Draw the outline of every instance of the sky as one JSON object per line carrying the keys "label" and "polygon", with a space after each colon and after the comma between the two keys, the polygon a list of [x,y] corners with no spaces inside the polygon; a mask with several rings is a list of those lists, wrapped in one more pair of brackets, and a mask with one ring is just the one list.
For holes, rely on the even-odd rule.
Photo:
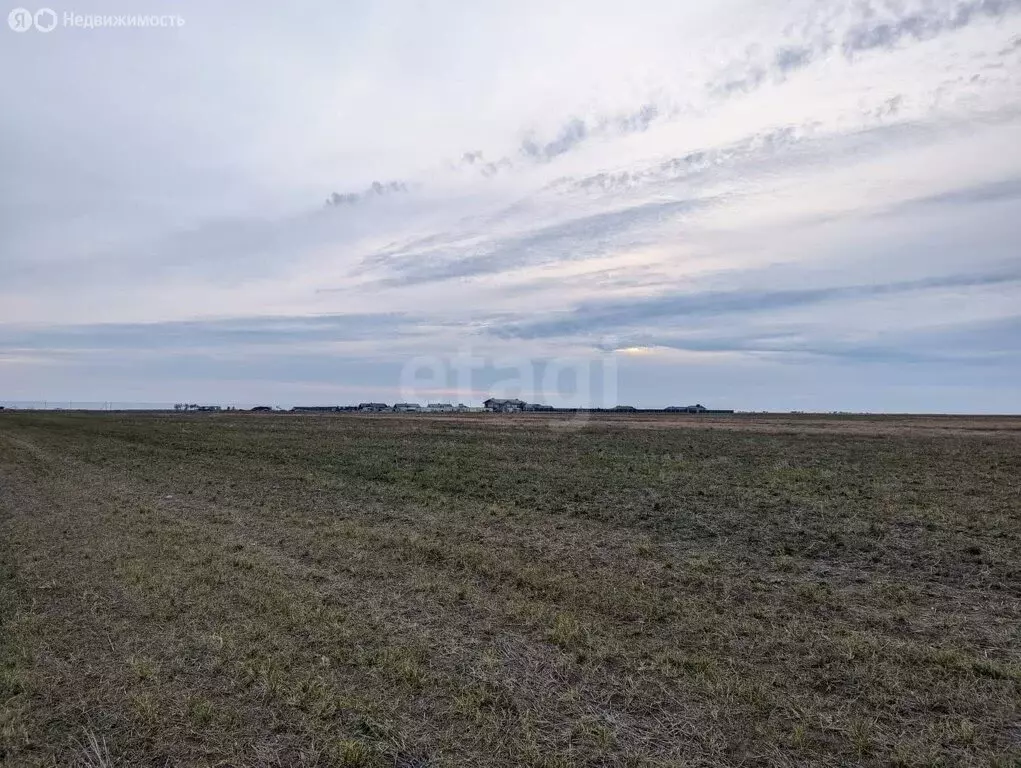
{"label": "sky", "polygon": [[1018,413],[1021,401],[1021,0],[796,0],[480,2],[88,2],[52,2],[54,29],[23,29],[0,27],[0,360],[0,401],[92,401],[296,405],[357,403],[364,400],[479,403],[492,394],[560,405],[660,407],[693,403],[742,410]]}

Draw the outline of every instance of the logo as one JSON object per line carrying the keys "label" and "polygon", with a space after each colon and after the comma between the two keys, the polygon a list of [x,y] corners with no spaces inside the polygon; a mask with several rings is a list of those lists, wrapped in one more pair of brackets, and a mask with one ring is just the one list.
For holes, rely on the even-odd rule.
{"label": "logo", "polygon": [[34,12],[24,8],[15,8],[8,13],[8,25],[15,32],[25,32],[34,28],[42,33],[50,33],[60,24],[65,28],[86,30],[112,28],[179,28],[185,25],[185,19],[177,14],[150,15],[138,14],[115,15],[111,14],[76,14],[73,10],[64,11],[61,20],[52,8],[43,7]]}
{"label": "logo", "polygon": [[52,31],[57,25],[57,15],[52,9],[46,8],[42,8],[35,13],[34,18],[34,23],[37,30],[44,33]]}
{"label": "logo", "polygon": [[42,8],[34,13],[24,8],[15,8],[8,13],[8,25],[14,32],[26,32],[34,27],[39,31],[45,33],[52,31],[58,24],[57,14],[51,8]]}
{"label": "logo", "polygon": [[8,16],[8,23],[11,29],[16,32],[24,32],[30,30],[33,26],[33,14],[25,8],[16,8],[11,10]]}

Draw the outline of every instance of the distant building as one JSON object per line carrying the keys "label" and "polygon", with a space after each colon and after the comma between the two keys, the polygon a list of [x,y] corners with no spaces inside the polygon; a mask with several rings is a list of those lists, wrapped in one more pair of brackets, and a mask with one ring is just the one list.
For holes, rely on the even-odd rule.
{"label": "distant building", "polygon": [[523,410],[527,412],[549,412],[554,410],[554,407],[550,405],[530,403],[525,403]]}
{"label": "distant building", "polygon": [[299,413],[322,413],[335,412],[338,410],[338,406],[296,406],[291,409],[292,412]]}
{"label": "distant building", "polygon": [[361,412],[382,412],[390,410],[390,407],[384,403],[377,403],[367,402],[365,403],[360,403],[357,409]]}
{"label": "distant building", "polygon": [[671,406],[664,409],[667,412],[697,414],[733,414],[734,410],[713,409],[709,409],[701,404],[681,406]]}
{"label": "distant building", "polygon": [[636,412],[637,408],[633,406],[627,405],[617,405],[611,410],[618,412]]}
{"label": "distant building", "polygon": [[394,405],[392,411],[397,412],[405,413],[412,412],[420,412],[422,409],[420,405],[416,403],[398,403]]}
{"label": "distant building", "polygon": [[426,411],[436,413],[441,413],[454,412],[455,408],[452,404],[446,403],[431,403],[426,406]]}
{"label": "distant building", "polygon": [[487,411],[504,413],[511,412],[519,412],[524,410],[526,405],[524,401],[517,399],[507,399],[489,398],[482,404]]}
{"label": "distant building", "polygon": [[273,409],[269,406],[256,406],[251,409],[251,412],[271,412]]}

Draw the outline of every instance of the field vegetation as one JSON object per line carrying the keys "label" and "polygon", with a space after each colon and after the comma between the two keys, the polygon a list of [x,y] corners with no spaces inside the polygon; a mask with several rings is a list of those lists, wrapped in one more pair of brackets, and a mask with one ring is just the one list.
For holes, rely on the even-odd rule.
{"label": "field vegetation", "polygon": [[89,414],[0,413],[0,763],[12,766],[536,766],[1013,766],[1021,756],[1021,419],[770,416],[622,416],[567,422],[553,416],[362,416]]}

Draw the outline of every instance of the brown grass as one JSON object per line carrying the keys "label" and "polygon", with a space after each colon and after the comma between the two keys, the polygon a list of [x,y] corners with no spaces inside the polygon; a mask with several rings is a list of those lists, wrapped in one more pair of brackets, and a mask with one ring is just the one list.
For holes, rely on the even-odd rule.
{"label": "brown grass", "polygon": [[0,418],[0,760],[11,766],[383,766],[1014,765],[1021,757],[1021,419],[608,416],[566,426],[557,417],[160,416],[8,413]]}

